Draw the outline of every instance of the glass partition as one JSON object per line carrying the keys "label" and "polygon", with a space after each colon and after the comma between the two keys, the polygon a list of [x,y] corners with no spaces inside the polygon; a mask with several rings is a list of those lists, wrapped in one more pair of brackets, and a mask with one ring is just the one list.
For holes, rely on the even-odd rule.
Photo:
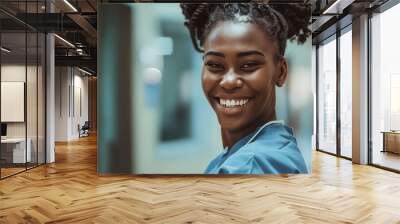
{"label": "glass partition", "polygon": [[26,138],[26,88],[27,67],[26,65],[27,55],[26,40],[26,32],[13,32],[5,33],[3,32],[1,36],[2,53],[1,62],[1,119],[3,132],[1,142],[2,170],[2,178],[26,170],[26,162],[30,162],[31,152],[26,150],[27,143]]}
{"label": "glass partition", "polygon": [[15,9],[15,13],[0,12],[0,41],[1,51],[0,64],[1,68],[0,79],[1,84],[0,87],[1,92],[0,103],[1,136],[0,153],[0,177],[1,179],[37,166],[39,164],[45,163],[45,70],[44,68],[46,55],[45,48],[45,35],[35,28],[15,18],[27,13],[38,13],[43,11],[44,1],[36,1],[32,2],[22,1],[11,1],[5,2],[1,1],[0,6],[8,10]]}
{"label": "glass partition", "polygon": [[336,154],[336,84],[336,79],[337,75],[336,70],[336,37],[332,35],[326,42],[319,45],[318,52],[318,100],[318,149],[327,152]]}

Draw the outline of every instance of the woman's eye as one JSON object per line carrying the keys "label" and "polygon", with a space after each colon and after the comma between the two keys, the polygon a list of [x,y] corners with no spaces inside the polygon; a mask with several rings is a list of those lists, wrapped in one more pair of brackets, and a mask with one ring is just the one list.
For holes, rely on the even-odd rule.
{"label": "woman's eye", "polygon": [[210,62],[208,62],[205,64],[208,69],[209,70],[213,72],[223,71],[224,69],[224,65],[220,63]]}
{"label": "woman's eye", "polygon": [[259,64],[256,62],[247,62],[249,63],[245,63],[240,66],[241,69],[247,71],[252,71],[257,69]]}

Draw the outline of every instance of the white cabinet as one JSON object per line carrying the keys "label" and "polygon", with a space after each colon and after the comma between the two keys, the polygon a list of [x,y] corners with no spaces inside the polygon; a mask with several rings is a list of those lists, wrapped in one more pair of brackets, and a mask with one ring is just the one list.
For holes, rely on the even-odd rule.
{"label": "white cabinet", "polygon": [[[12,156],[12,163],[20,163],[31,162],[32,160],[32,156],[31,149],[32,143],[31,139],[28,138],[26,142],[24,138],[9,138],[5,139],[1,140],[2,147],[2,151],[6,152],[9,151],[8,156],[9,154],[10,159],[5,159],[11,162],[11,154]],[[25,144],[27,143],[26,152],[25,149]]]}

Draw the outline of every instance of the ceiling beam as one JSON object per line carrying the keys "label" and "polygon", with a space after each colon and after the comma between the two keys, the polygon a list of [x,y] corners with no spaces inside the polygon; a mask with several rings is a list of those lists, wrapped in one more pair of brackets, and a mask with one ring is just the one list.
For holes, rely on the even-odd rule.
{"label": "ceiling beam", "polygon": [[91,25],[87,20],[86,18],[79,14],[68,14],[67,16],[83,29],[91,38],[93,38],[97,39],[97,32],[96,28]]}
{"label": "ceiling beam", "polygon": [[94,71],[96,71],[97,65],[97,60],[95,57],[85,56],[55,56],[55,65],[58,66],[78,66],[87,67]]}

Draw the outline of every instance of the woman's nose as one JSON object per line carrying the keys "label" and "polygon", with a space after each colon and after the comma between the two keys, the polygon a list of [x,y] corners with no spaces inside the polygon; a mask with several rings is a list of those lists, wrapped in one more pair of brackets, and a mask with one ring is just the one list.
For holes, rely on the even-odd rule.
{"label": "woman's nose", "polygon": [[223,77],[220,83],[220,86],[225,89],[229,90],[238,88],[242,87],[243,83],[242,81],[236,73],[232,71],[228,71]]}

